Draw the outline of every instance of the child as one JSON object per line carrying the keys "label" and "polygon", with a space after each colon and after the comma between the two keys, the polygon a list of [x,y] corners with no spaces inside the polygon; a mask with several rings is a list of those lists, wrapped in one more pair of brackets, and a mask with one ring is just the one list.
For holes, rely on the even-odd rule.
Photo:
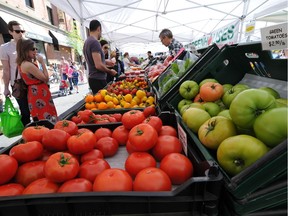
{"label": "child", "polygon": [[72,74],[72,78],[73,86],[75,87],[76,91],[76,93],[79,93],[78,88],[78,84],[79,72],[76,70],[74,70]]}

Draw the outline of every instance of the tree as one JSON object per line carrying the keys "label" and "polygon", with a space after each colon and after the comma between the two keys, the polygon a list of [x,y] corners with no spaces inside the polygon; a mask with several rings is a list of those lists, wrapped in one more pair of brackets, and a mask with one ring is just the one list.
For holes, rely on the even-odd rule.
{"label": "tree", "polygon": [[71,32],[67,32],[68,36],[69,43],[73,48],[75,50],[75,54],[79,57],[83,55],[83,48],[84,42],[80,35],[79,34],[76,28],[72,28],[74,29]]}

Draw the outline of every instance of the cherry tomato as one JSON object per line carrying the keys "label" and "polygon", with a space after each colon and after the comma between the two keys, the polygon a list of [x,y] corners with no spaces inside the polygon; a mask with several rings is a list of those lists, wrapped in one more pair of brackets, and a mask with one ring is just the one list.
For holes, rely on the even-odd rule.
{"label": "cherry tomato", "polygon": [[172,153],[165,156],[160,163],[160,169],[164,171],[170,178],[173,184],[177,185],[182,184],[187,180],[192,177],[193,173],[193,166],[191,162],[185,155],[178,153]]}
{"label": "cherry tomato", "polygon": [[102,159],[93,159],[95,160],[90,160],[83,162],[80,166],[79,174],[77,175],[81,178],[84,178],[88,180],[93,183],[97,175],[106,169],[109,169],[110,167],[109,163],[106,160]]}
{"label": "cherry tomato", "polygon": [[63,182],[69,180],[73,178],[78,174],[79,168],[79,164],[76,158],[71,155],[72,154],[62,152],[58,152],[53,154],[52,154],[46,162],[45,166],[44,167],[44,173],[46,177],[47,178],[54,182]]}
{"label": "cherry tomato", "polygon": [[42,179],[38,179],[30,183],[24,190],[22,194],[42,194],[55,193],[57,192],[59,187],[58,184],[46,178],[40,178]]}
{"label": "cherry tomato", "polygon": [[150,125],[148,124],[142,123],[135,126],[130,130],[129,135],[129,141],[133,147],[137,150],[135,151],[147,151],[154,147],[157,141],[158,137],[157,131]]}
{"label": "cherry tomato", "polygon": [[119,126],[113,130],[112,135],[112,137],[116,139],[118,141],[119,145],[126,145],[126,144],[128,140],[129,130],[128,130],[122,125]]}
{"label": "cherry tomato", "polygon": [[103,171],[96,177],[93,186],[93,191],[132,191],[133,183],[131,176],[124,170],[115,168],[111,168]]}
{"label": "cherry tomato", "polygon": [[92,183],[86,179],[82,178],[77,178],[66,181],[62,184],[58,190],[58,193],[71,192],[88,192],[92,191]]}
{"label": "cherry tomato", "polygon": [[78,115],[84,123],[91,123],[89,122],[94,121],[94,114],[92,110],[86,110],[88,109],[81,111],[80,111],[77,113]]}
{"label": "cherry tomato", "polygon": [[169,125],[163,125],[161,128],[161,129],[158,135],[160,136],[165,135],[169,135],[177,137],[177,132],[175,128]]}
{"label": "cherry tomato", "polygon": [[172,187],[171,181],[169,177],[165,172],[158,168],[153,167],[149,167],[142,170],[136,175],[133,185],[133,190],[136,191],[170,191]]}
{"label": "cherry tomato", "polygon": [[5,154],[0,154],[0,185],[4,184],[8,182],[13,178],[16,173],[18,168],[18,164],[17,160],[13,157]]}
{"label": "cherry tomato", "polygon": [[152,126],[157,132],[158,133],[160,132],[163,124],[161,118],[157,116],[149,116],[151,117],[147,117],[143,122],[144,123],[146,123]]}
{"label": "cherry tomato", "polygon": [[65,131],[71,135],[73,135],[77,134],[78,130],[78,127],[75,122],[68,120],[61,120],[55,123],[57,124],[54,125],[54,129],[60,129]]}
{"label": "cherry tomato", "polygon": [[130,174],[132,178],[135,178],[138,172],[145,168],[150,167],[156,167],[156,161],[153,157],[153,156],[146,152],[132,152],[127,158],[125,162],[125,170]]}
{"label": "cherry tomato", "polygon": [[87,132],[76,134],[78,135],[72,135],[72,136],[68,138],[67,143],[68,150],[73,154],[75,154],[77,155],[86,153],[92,150],[93,150],[94,146],[96,143],[96,138],[93,132],[85,131]]}
{"label": "cherry tomato", "polygon": [[99,149],[103,154],[104,156],[104,158],[113,156],[117,153],[119,146],[117,140],[111,137],[104,137],[100,139],[96,142],[95,148]]}
{"label": "cherry tomato", "polygon": [[95,131],[95,135],[98,141],[100,138],[107,137],[112,137],[112,131],[108,128],[101,128],[103,127],[100,128]]}
{"label": "cherry tomato", "polygon": [[129,130],[135,126],[143,122],[145,118],[145,117],[142,111],[138,110],[130,110],[132,111],[125,112],[122,116],[122,122],[125,128]]}
{"label": "cherry tomato", "polygon": [[20,184],[14,183],[11,183],[7,184],[0,186],[0,196],[12,196],[21,195],[24,189],[24,187]]}
{"label": "cherry tomato", "polygon": [[22,163],[35,160],[41,157],[43,153],[43,146],[40,142],[36,141],[31,141],[24,144],[20,144],[16,145],[10,149],[9,154],[11,156],[15,158],[18,162]]}
{"label": "cherry tomato", "polygon": [[51,129],[51,130],[44,134],[42,139],[42,143],[44,147],[48,150],[52,152],[64,151],[67,150],[67,141],[70,136],[70,134],[63,130],[57,129]]}
{"label": "cherry tomato", "polygon": [[98,149],[94,149],[86,153],[81,155],[81,160],[80,158],[81,163],[85,162],[85,161],[97,159],[100,158],[98,159],[103,159],[104,157],[103,153],[99,150]]}
{"label": "cherry tomato", "polygon": [[46,126],[31,126],[24,128],[24,129],[22,133],[22,138],[25,142],[34,141],[42,142],[42,138],[44,134],[50,130],[51,129],[44,127]]}
{"label": "cherry tomato", "polygon": [[163,157],[170,153],[181,153],[182,149],[182,145],[177,137],[168,135],[164,135],[158,137],[156,145],[154,146],[152,150],[152,154],[155,158],[157,161],[161,161]]}
{"label": "cherry tomato", "polygon": [[45,177],[44,172],[45,161],[33,161],[22,164],[20,167],[19,165],[19,167],[16,174],[16,179],[15,177],[16,182],[21,184],[26,187],[28,185],[32,182],[38,179],[43,178]]}

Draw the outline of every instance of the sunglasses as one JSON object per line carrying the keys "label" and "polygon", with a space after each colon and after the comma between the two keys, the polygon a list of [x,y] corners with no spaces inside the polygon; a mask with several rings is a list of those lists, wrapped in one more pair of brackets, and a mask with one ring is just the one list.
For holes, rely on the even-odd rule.
{"label": "sunglasses", "polygon": [[103,47],[103,49],[109,49],[109,47]]}
{"label": "sunglasses", "polygon": [[25,30],[12,30],[18,34],[21,33],[25,33]]}
{"label": "sunglasses", "polygon": [[34,48],[29,49],[32,51],[37,51],[38,49],[34,47]]}

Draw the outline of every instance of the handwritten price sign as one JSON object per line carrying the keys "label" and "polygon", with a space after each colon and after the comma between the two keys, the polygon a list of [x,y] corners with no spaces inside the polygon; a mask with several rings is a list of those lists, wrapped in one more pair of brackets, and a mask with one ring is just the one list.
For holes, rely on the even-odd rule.
{"label": "handwritten price sign", "polygon": [[268,27],[264,28],[261,29],[261,33],[262,47],[263,50],[270,50],[287,49],[288,41],[287,25],[288,23],[283,23],[285,24],[281,24]]}

